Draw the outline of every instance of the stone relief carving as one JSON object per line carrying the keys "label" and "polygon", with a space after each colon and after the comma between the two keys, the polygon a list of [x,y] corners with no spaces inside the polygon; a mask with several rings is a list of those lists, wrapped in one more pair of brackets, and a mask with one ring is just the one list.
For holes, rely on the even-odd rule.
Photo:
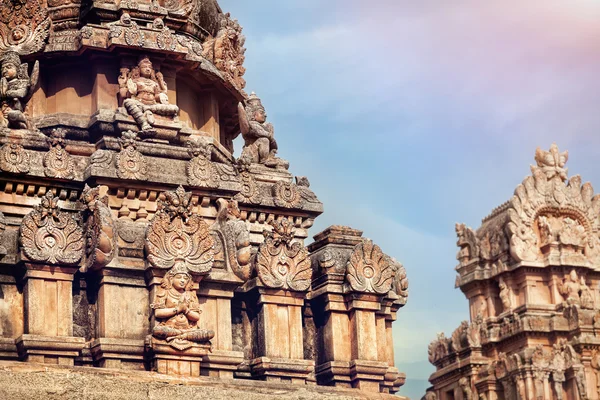
{"label": "stone relief carving", "polygon": [[153,329],[152,334],[155,338],[165,341],[174,348],[180,350],[185,350],[192,347],[194,343],[208,343],[214,336],[214,331],[206,329],[202,329],[198,325],[201,313],[199,301],[195,292],[192,288],[193,280],[184,263],[177,263],[166,274],[151,306],[157,322]]}
{"label": "stone relief carving", "polygon": [[238,112],[240,128],[244,141],[244,145],[239,163],[247,165],[255,163],[262,164],[268,167],[282,169],[286,169],[290,166],[288,162],[276,156],[278,147],[274,135],[274,129],[271,123],[266,122],[267,115],[260,99],[253,92],[246,102],[246,107],[241,103],[238,104]]}
{"label": "stone relief carving", "polygon": [[[586,258],[593,263],[600,258],[600,241],[597,234],[592,234],[592,228],[597,228],[598,215],[600,208],[600,195],[593,196],[593,189],[589,183],[581,184],[581,177],[573,176],[567,182],[567,170],[564,166],[568,158],[568,152],[560,153],[557,146],[553,144],[548,152],[537,149],[535,158],[537,165],[531,167],[532,175],[528,177],[518,186],[512,199],[508,211],[510,222],[506,225],[510,234],[510,254],[518,261],[538,261],[541,256],[540,246],[557,243],[560,247],[561,263],[582,262]],[[533,228],[537,225],[538,236]]]}
{"label": "stone relief carving", "polygon": [[296,182],[296,186],[301,198],[303,199],[305,203],[320,203],[317,197],[314,193],[310,188],[310,183],[307,177],[303,176],[296,176],[295,178]]}
{"label": "stone relief carving", "polygon": [[30,156],[21,145],[13,143],[5,143],[0,149],[0,169],[3,171],[13,173],[25,173],[29,172],[30,166]]}
{"label": "stone relief carving", "polygon": [[289,182],[279,181],[272,186],[273,197],[275,205],[280,207],[291,208],[300,208],[302,204],[302,200],[299,192],[296,185]]}
{"label": "stone relief carving", "polygon": [[1,62],[0,95],[0,127],[7,127],[17,129],[32,129],[31,121],[25,112],[25,108],[27,104],[37,87],[39,78],[39,63],[37,60],[34,64],[31,76],[29,76],[27,63],[21,63],[20,56],[15,51],[8,51],[2,55]]}
{"label": "stone relief carving", "polygon": [[127,67],[121,68],[121,73],[118,79],[120,88],[119,94],[123,100],[123,104],[128,114],[132,116],[142,131],[147,132],[151,132],[154,130],[153,125],[156,123],[154,114],[166,117],[176,122],[179,110],[178,106],[169,103],[167,92],[167,85],[161,72],[155,71],[152,64],[148,56],[143,56],[138,60],[138,65],[131,70]]}
{"label": "stone relief carving", "polygon": [[462,392],[463,400],[476,400],[472,390],[471,387],[470,381],[467,377],[463,377],[459,379],[459,386]]}
{"label": "stone relief carving", "polygon": [[430,391],[426,393],[422,399],[423,400],[437,400],[437,394],[436,396],[435,392]]}
{"label": "stone relief carving", "polygon": [[46,176],[61,179],[73,179],[74,175],[75,162],[69,153],[65,149],[66,145],[65,140],[66,133],[65,130],[59,128],[52,131],[51,136],[46,139],[51,149],[44,155],[43,160],[44,172]]}
{"label": "stone relief carving", "polygon": [[6,0],[0,3],[0,52],[8,50],[12,50],[22,55],[32,54],[42,49],[49,34],[50,22],[47,9],[41,0]]}
{"label": "stone relief carving", "polygon": [[272,223],[273,231],[264,231],[265,241],[259,247],[256,257],[256,269],[258,277],[263,284],[268,287],[288,289],[296,291],[305,291],[310,287],[312,272],[308,251],[300,242],[293,242],[294,235],[293,224],[284,218],[281,222],[277,221]]}
{"label": "stone relief carving", "polygon": [[146,232],[146,248],[148,263],[157,268],[170,268],[183,265],[191,272],[199,274],[208,272],[212,266],[214,258],[214,240],[210,234],[208,225],[201,217],[192,211],[191,192],[187,192],[180,186],[174,191],[163,192],[164,200],[159,200],[157,211]]}
{"label": "stone relief carving", "polygon": [[476,236],[475,232],[469,227],[464,224],[457,223],[455,226],[456,233],[458,238],[457,243],[458,248],[459,246],[459,251],[457,255],[457,260],[459,260],[461,264],[465,264],[472,259],[479,257],[479,245]]}
{"label": "stone relief carving", "polygon": [[443,332],[437,333],[437,338],[429,344],[428,349],[428,356],[429,362],[433,364],[447,356],[449,353],[449,344],[450,342],[448,338],[446,338]]}
{"label": "stone relief carving", "polygon": [[5,246],[2,245],[3,236],[6,229],[6,220],[4,215],[0,210],[0,256],[6,255],[8,252]]}
{"label": "stone relief carving", "polygon": [[219,28],[216,37],[207,39],[204,43],[203,48],[203,56],[214,64],[219,70],[223,72],[234,85],[239,89],[243,89],[246,83],[243,77],[245,70],[243,66],[245,49],[244,46],[245,38],[242,34],[242,28],[238,21],[230,18],[230,13],[220,14]]}
{"label": "stone relief carving", "polygon": [[[229,269],[238,277],[244,281],[248,280],[252,274],[251,253],[250,236],[248,228],[244,221],[239,220],[240,212],[236,201],[232,200],[218,199],[217,202],[218,210],[215,223],[211,227],[211,232],[213,235],[215,243],[219,242],[223,258]],[[215,259],[219,256],[215,253]]]}
{"label": "stone relief carving", "polygon": [[392,289],[400,298],[400,304],[405,305],[408,299],[409,291],[409,284],[405,268],[401,263],[396,260],[392,258],[392,266],[394,270],[394,279],[392,283]]}
{"label": "stone relief carving", "polygon": [[186,169],[189,185],[201,187],[218,187],[221,181],[231,181],[236,180],[236,173],[235,168],[231,164],[220,162],[212,162],[211,158],[213,154],[213,144],[204,145],[194,140],[189,140],[187,143],[189,153],[192,157],[187,164]]}
{"label": "stone relief carving", "polygon": [[108,196],[100,196],[100,187],[91,188],[86,184],[82,192],[80,201],[85,207],[83,214],[86,243],[86,264],[88,269],[97,269],[107,265],[113,259],[115,252],[115,226],[110,209],[108,205]]}
{"label": "stone relief carving", "polygon": [[594,349],[591,354],[591,361],[590,363],[593,369],[596,379],[596,392],[599,396],[600,394],[600,350],[598,349]]}
{"label": "stone relief carving", "polygon": [[242,186],[241,191],[235,195],[234,199],[242,203],[253,204],[260,204],[262,201],[262,197],[259,186],[252,174],[243,166],[240,166],[240,179]]}
{"label": "stone relief carving", "polygon": [[501,278],[500,277],[499,284],[499,296],[502,303],[503,308],[503,312],[511,311],[512,307],[512,302],[510,290],[503,279]]}
{"label": "stone relief carving", "polygon": [[111,151],[107,150],[97,149],[90,157],[90,165],[101,168],[106,169],[110,168],[113,164],[113,155]]}
{"label": "stone relief carving", "polygon": [[80,261],[84,250],[83,232],[73,215],[61,211],[58,207],[58,197],[55,197],[50,189],[41,200],[40,205],[35,206],[33,210],[23,218],[20,233],[20,241],[25,255],[32,261],[54,264],[75,265]]}
{"label": "stone relief carving", "polygon": [[136,133],[131,131],[124,131],[119,141],[121,148],[120,152],[116,154],[115,161],[117,172],[117,176],[124,179],[147,180],[147,163],[145,158],[137,149],[137,143],[139,139]]}
{"label": "stone relief carving", "polygon": [[165,25],[164,21],[160,18],[156,18],[153,23],[153,28],[161,31],[156,38],[157,47],[162,50],[175,51],[178,42],[176,37],[172,31]]}
{"label": "stone relief carving", "polygon": [[391,259],[383,253],[381,249],[370,240],[365,240],[355,246],[353,251],[347,264],[346,278],[351,289],[358,292],[368,292],[382,294],[388,293],[392,286],[394,278],[394,269]]}
{"label": "stone relief carving", "polygon": [[564,298],[567,303],[570,304],[580,305],[581,301],[580,296],[580,282],[576,271],[572,269],[568,277],[564,278],[562,283],[559,283],[559,291]]}

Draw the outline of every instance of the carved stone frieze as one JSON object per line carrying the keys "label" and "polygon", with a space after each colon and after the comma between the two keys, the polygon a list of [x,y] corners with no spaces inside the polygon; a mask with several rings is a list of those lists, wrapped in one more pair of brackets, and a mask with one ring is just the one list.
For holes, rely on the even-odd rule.
{"label": "carved stone frieze", "polygon": [[192,212],[191,192],[186,192],[181,185],[175,191],[163,192],[164,200],[159,200],[158,210],[147,229],[145,245],[149,263],[156,268],[170,268],[181,265],[185,266],[191,273],[206,273],[211,269],[214,258],[214,240],[210,234],[208,225],[200,216]]}
{"label": "carved stone frieze", "polygon": [[43,160],[44,172],[46,176],[61,179],[73,179],[74,175],[75,162],[70,154],[66,150],[65,138],[66,132],[62,129],[54,129],[50,137],[46,138],[51,149],[44,155]]}
{"label": "carved stone frieze", "polygon": [[240,220],[240,211],[235,200],[218,199],[217,203],[218,207],[218,211],[215,223],[211,227],[211,231],[213,235],[215,242],[220,244],[220,252],[215,251],[215,260],[221,257],[226,264],[228,270],[232,271],[235,275],[246,282],[251,276],[252,272],[251,255],[250,234],[245,222]]}
{"label": "carved stone frieze", "polygon": [[231,19],[229,13],[225,14],[220,14],[219,29],[217,35],[206,40],[203,46],[203,53],[204,57],[213,63],[221,72],[225,74],[232,83],[239,89],[244,89],[246,81],[242,78],[246,70],[243,66],[245,49],[244,46],[245,38],[242,34],[242,27],[235,19]]}
{"label": "carved stone frieze", "polygon": [[0,169],[3,171],[13,173],[25,173],[29,172],[30,166],[30,156],[21,145],[13,143],[5,143],[0,149]]}
{"label": "carved stone frieze", "polygon": [[43,47],[48,36],[51,22],[49,17],[47,8],[42,0],[5,0],[0,3],[0,52],[10,49],[17,52],[22,55],[31,54],[40,51]]}
{"label": "carved stone frieze", "polygon": [[279,181],[272,186],[274,204],[280,207],[291,208],[301,208],[302,202],[297,186],[289,182]]}
{"label": "carved stone frieze", "polygon": [[187,162],[186,169],[188,180],[188,184],[192,186],[205,187],[219,187],[220,182],[236,181],[236,171],[232,164],[221,162],[213,162],[211,158],[213,154],[213,144],[203,144],[190,139],[187,143],[189,155],[193,157]]}
{"label": "carved stone frieze", "polygon": [[100,187],[90,188],[87,184],[82,193],[80,200],[86,208],[83,213],[85,230],[86,244],[86,264],[88,269],[97,269],[107,265],[113,258],[115,254],[115,226],[108,203],[108,196],[100,196]]}
{"label": "carved stone frieze", "polygon": [[394,279],[394,267],[391,258],[384,254],[381,249],[370,240],[365,240],[355,246],[347,265],[346,278],[351,290],[359,292],[385,294],[389,292],[392,286]]}
{"label": "carved stone frieze", "polygon": [[117,176],[124,179],[147,180],[147,163],[145,157],[136,149],[138,138],[136,133],[131,131],[125,131],[119,140],[121,147],[120,152],[116,155],[115,160],[117,171]]}
{"label": "carved stone frieze", "polygon": [[98,149],[90,156],[90,165],[96,167],[106,169],[111,168],[113,164],[113,155],[111,151]]}
{"label": "carved stone frieze", "polygon": [[161,18],[156,18],[153,23],[153,28],[160,30],[156,37],[156,43],[158,48],[162,50],[175,51],[178,42],[176,37],[174,33],[166,26],[164,22]]}
{"label": "carved stone frieze", "polygon": [[77,221],[71,214],[61,211],[58,207],[58,197],[55,197],[50,189],[41,200],[41,204],[23,218],[20,233],[20,241],[25,255],[32,261],[54,264],[75,265],[81,260],[84,250],[83,232]]}
{"label": "carved stone frieze", "polygon": [[286,218],[280,222],[276,221],[272,224],[273,230],[264,232],[265,238],[265,242],[260,245],[256,258],[256,269],[258,277],[266,287],[288,289],[296,291],[305,291],[310,287],[312,272],[311,265],[308,255],[308,250],[299,242],[293,241],[294,235],[293,225]]}
{"label": "carved stone frieze", "polygon": [[240,173],[240,179],[242,186],[240,192],[235,195],[234,199],[241,203],[254,204],[260,204],[262,201],[262,197],[259,186],[254,177],[248,170],[243,169]]}

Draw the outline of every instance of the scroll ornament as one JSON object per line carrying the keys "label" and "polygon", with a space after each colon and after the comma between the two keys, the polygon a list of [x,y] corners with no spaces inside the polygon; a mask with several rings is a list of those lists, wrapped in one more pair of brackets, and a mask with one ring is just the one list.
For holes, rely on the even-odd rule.
{"label": "scroll ornament", "polygon": [[391,259],[383,253],[379,246],[375,245],[371,240],[365,240],[357,245],[356,245],[349,259],[347,266],[346,278],[350,287],[353,291],[369,293],[386,294],[391,290],[394,277],[394,269]]}
{"label": "scroll ornament", "polygon": [[218,199],[217,203],[219,209],[215,223],[211,227],[215,240],[221,242],[225,261],[228,267],[236,276],[245,281],[249,279],[252,272],[251,255],[250,234],[245,222],[240,220],[240,211],[236,201],[232,200]]}
{"label": "scroll ornament", "polygon": [[49,190],[42,199],[41,204],[23,218],[20,234],[20,241],[25,255],[32,261],[54,264],[75,265],[80,261],[84,251],[83,233],[75,218],[68,213],[60,211],[58,207],[58,198]]}
{"label": "scroll ornament", "polygon": [[86,242],[86,254],[87,258],[86,262],[88,269],[97,269],[107,265],[113,259],[115,252],[114,244],[115,234],[115,226],[108,203],[108,199],[106,196],[100,197],[100,187],[91,188],[86,184],[81,196],[80,200],[86,208],[83,210]]}
{"label": "scroll ornament", "polygon": [[296,291],[305,291],[310,287],[312,272],[308,251],[300,242],[293,242],[294,233],[292,224],[287,219],[283,219],[281,222],[277,221],[272,224],[273,228],[273,232],[264,231],[265,241],[259,248],[256,259],[257,276],[266,287],[288,289]]}
{"label": "scroll ornament", "polygon": [[145,158],[137,149],[137,142],[139,139],[134,131],[124,131],[120,139],[121,151],[116,155],[115,159],[117,170],[117,176],[124,179],[147,180],[147,163]]}
{"label": "scroll ornament", "polygon": [[54,129],[51,136],[47,139],[50,149],[43,159],[44,173],[49,177],[67,179],[73,179],[75,164],[73,159],[66,149],[65,139],[66,133],[63,129]]}
{"label": "scroll ornament", "polygon": [[6,143],[0,149],[0,169],[3,171],[13,173],[25,173],[29,172],[30,166],[30,156],[21,145],[13,143]]}
{"label": "scroll ornament", "polygon": [[206,273],[211,269],[214,258],[214,240],[210,234],[208,225],[200,216],[192,212],[191,192],[186,192],[180,185],[175,191],[163,192],[164,200],[159,200],[157,213],[146,230],[146,250],[150,264],[155,267],[167,269],[175,267],[184,266],[192,273]]}

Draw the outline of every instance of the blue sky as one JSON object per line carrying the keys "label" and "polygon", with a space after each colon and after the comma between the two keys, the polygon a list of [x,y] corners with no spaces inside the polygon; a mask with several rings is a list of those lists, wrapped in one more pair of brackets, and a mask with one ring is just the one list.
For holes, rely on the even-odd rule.
{"label": "blue sky", "polygon": [[394,327],[396,364],[409,378],[400,393],[418,400],[427,386],[426,379],[433,370],[427,361],[427,345],[440,330],[449,334],[468,316],[466,299],[458,289],[454,289],[456,258],[454,222],[464,222],[473,227],[496,206],[509,199],[515,188],[528,173],[537,145],[547,150],[553,141],[570,152],[569,171],[600,187],[600,169],[596,167],[600,146],[600,0],[370,0],[220,0],[221,7],[242,23],[246,39],[247,92],[254,91],[264,100],[269,120],[274,124],[281,157],[290,160],[292,174],[308,176],[313,189],[326,206],[310,232],[314,235],[332,223],[356,227],[405,265],[412,287],[408,305],[400,311]]}

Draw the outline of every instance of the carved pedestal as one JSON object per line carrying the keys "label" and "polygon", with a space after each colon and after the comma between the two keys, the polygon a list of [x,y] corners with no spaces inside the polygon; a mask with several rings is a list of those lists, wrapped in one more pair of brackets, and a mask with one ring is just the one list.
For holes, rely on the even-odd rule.
{"label": "carved pedestal", "polygon": [[151,369],[159,373],[173,375],[197,377],[201,375],[201,363],[203,358],[210,352],[211,344],[201,344],[193,343],[190,348],[183,350],[179,350],[172,347],[166,341],[158,340],[149,336],[146,342],[146,351],[151,364]]}
{"label": "carved pedestal", "polygon": [[250,366],[252,375],[261,379],[270,380],[290,380],[294,383],[303,384],[310,380],[309,375],[314,371],[314,360],[304,360],[302,321],[302,310],[305,294],[300,292],[273,289],[256,286],[257,280],[249,281],[245,288],[250,289],[248,294],[258,310],[253,322],[253,329],[257,337],[257,345],[254,351],[254,357],[250,362]]}
{"label": "carved pedestal", "polygon": [[77,269],[73,267],[62,267],[38,264],[26,264],[27,270],[24,277],[24,295],[27,312],[25,316],[25,333],[16,340],[17,347],[20,358],[27,361],[68,365],[74,365],[74,360],[79,354],[85,342],[84,338],[73,337],[72,288],[73,276]]}

